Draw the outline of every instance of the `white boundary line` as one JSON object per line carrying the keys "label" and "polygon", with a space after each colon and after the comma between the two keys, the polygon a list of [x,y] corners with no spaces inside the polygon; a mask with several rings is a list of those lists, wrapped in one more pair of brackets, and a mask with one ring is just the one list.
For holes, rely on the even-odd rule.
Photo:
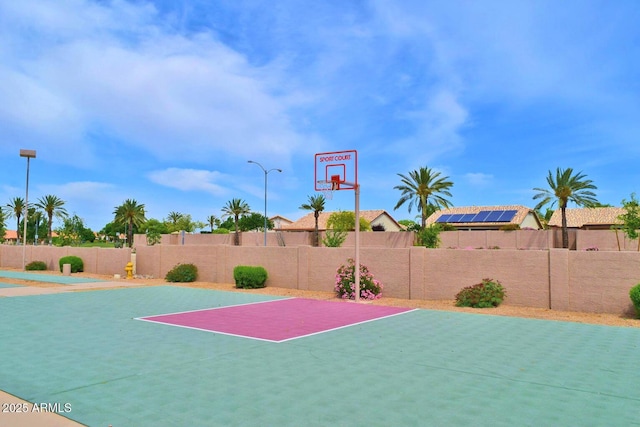
{"label": "white boundary line", "polygon": [[[168,313],[146,316],[136,317],[132,319],[136,320],[140,320],[153,322],[152,320],[144,319],[150,317],[157,317],[174,315],[192,313],[196,312],[213,310],[243,306],[259,304],[266,303],[270,303],[287,300],[294,299],[296,297],[286,297],[277,299],[245,303],[230,305],[226,306],[214,307],[192,310],[177,312]],[[159,323],[164,323],[162,322],[156,322]]]}

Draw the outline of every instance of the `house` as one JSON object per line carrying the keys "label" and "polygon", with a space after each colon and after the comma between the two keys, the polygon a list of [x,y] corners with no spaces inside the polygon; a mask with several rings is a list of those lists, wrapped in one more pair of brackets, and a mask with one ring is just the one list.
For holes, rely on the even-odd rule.
{"label": "house", "polygon": [[[567,222],[567,228],[590,230],[609,230],[612,225],[621,225],[623,222],[617,218],[625,213],[624,208],[614,207],[597,207],[595,208],[568,208],[565,210]],[[550,228],[562,228],[562,214],[560,209],[556,209],[552,215],[548,224]]]}
{"label": "house", "polygon": [[444,224],[448,224],[459,230],[498,230],[502,228],[506,225],[518,226],[522,229],[543,229],[542,223],[533,209],[519,205],[506,205],[502,206],[481,206],[455,207],[447,209],[443,209],[432,214],[427,220],[426,225],[428,226],[435,223]]}
{"label": "house", "polygon": [[275,231],[276,230],[278,230],[293,223],[293,221],[285,217],[278,215],[269,218],[273,223]]}
{"label": "house", "polygon": [[10,243],[14,244],[17,243],[17,231],[13,230],[6,230],[5,233],[4,238],[4,242],[6,243]]}
{"label": "house", "polygon": [[[398,223],[395,219],[384,210],[360,210],[360,217],[366,219],[371,225],[374,230],[378,228],[385,231],[403,231],[403,226]],[[290,224],[282,226],[282,230],[289,231],[313,231],[315,227],[315,220],[314,213],[312,212]],[[318,227],[321,232],[327,229],[327,221],[333,212],[320,212],[318,220]]]}

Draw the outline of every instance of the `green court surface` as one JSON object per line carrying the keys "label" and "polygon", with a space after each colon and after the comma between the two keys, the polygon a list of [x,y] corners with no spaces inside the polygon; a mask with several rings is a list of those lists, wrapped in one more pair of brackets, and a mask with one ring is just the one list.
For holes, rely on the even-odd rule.
{"label": "green court surface", "polygon": [[601,326],[439,311],[421,310],[281,343],[273,343],[134,320],[143,316],[276,299],[263,295],[163,286],[17,297],[0,299],[0,336],[1,342],[0,389],[32,402],[69,403],[72,411],[63,415],[90,426],[538,426],[603,426],[639,424],[636,409],[640,401],[640,370],[636,369],[639,357],[640,329]]}
{"label": "green court surface", "polygon": [[72,285],[81,283],[98,282],[104,281],[97,279],[93,279],[82,277],[77,277],[58,275],[45,274],[24,272],[20,271],[12,271],[0,270],[0,277],[17,279],[34,281],[52,283],[67,285]]}

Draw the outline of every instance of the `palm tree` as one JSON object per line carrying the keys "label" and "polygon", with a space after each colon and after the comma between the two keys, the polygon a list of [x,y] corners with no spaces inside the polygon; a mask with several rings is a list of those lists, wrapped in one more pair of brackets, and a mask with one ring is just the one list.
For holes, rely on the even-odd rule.
{"label": "palm tree", "polygon": [[300,209],[308,210],[314,212],[315,224],[313,246],[319,246],[319,236],[318,221],[320,212],[324,211],[326,198],[321,194],[314,196],[308,196],[308,203],[300,206]]}
{"label": "palm tree", "polygon": [[48,242],[50,246],[52,243],[52,224],[54,216],[58,218],[63,219],[67,217],[68,215],[67,211],[63,207],[65,203],[64,201],[56,196],[52,195],[46,195],[38,200],[36,206],[41,209],[47,214],[48,222]]}
{"label": "palm tree", "polygon": [[213,228],[219,224],[219,220],[215,215],[211,215],[207,217],[207,223],[210,227],[211,232],[213,232]]}
{"label": "palm tree", "polygon": [[223,217],[228,217],[233,216],[234,220],[235,228],[234,244],[239,247],[239,232],[238,221],[240,216],[250,213],[250,208],[248,204],[244,201],[240,199],[233,199],[228,201],[226,206],[222,208]]}
{"label": "palm tree", "polygon": [[182,213],[171,211],[168,215],[168,220],[174,225],[176,225],[181,218],[183,218],[183,214],[180,214]]}
{"label": "palm tree", "polygon": [[533,200],[542,199],[535,208],[537,210],[543,206],[549,204],[551,208],[557,202],[561,210],[562,228],[562,240],[563,248],[568,248],[568,235],[566,215],[566,209],[568,202],[572,202],[579,206],[593,207],[598,204],[595,193],[591,191],[598,188],[581,172],[574,174],[572,167],[563,170],[558,167],[554,176],[550,170],[546,179],[550,189],[534,188],[538,193],[533,196]]}
{"label": "palm tree", "polygon": [[442,207],[447,208],[451,206],[451,202],[443,196],[451,197],[452,196],[449,190],[453,185],[452,181],[448,181],[448,177],[440,177],[440,172],[436,172],[427,167],[421,167],[420,169],[409,172],[408,177],[402,174],[398,174],[401,178],[402,185],[399,185],[393,188],[402,191],[401,197],[394,208],[395,211],[406,202],[409,201],[408,210],[410,214],[413,204],[421,214],[421,227],[425,228],[429,210],[434,208],[438,209]]}
{"label": "palm tree", "polygon": [[16,225],[16,229],[18,240],[18,244],[21,240],[20,219],[22,216],[25,207],[25,203],[23,198],[19,197],[15,197],[6,205],[9,209],[8,214],[15,217],[17,221]]}
{"label": "palm tree", "polygon": [[118,224],[128,225],[127,236],[128,245],[131,249],[133,241],[133,226],[139,227],[146,221],[144,204],[138,204],[135,199],[127,199],[123,204],[115,209],[114,213],[115,217],[114,222]]}

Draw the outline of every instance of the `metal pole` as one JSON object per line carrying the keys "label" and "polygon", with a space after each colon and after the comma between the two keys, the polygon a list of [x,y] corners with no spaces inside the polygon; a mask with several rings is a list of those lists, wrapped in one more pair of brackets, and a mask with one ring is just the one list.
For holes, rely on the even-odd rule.
{"label": "metal pole", "polygon": [[36,150],[30,150],[20,149],[20,157],[27,157],[26,186],[25,208],[24,219],[23,236],[22,242],[23,246],[22,261],[22,269],[25,270],[26,248],[26,240],[28,217],[28,198],[29,176],[30,158],[36,158]]}
{"label": "metal pole", "polygon": [[265,184],[264,207],[264,246],[267,247],[267,176],[271,171],[275,171],[282,172],[282,170],[277,168],[269,169],[271,170],[267,170],[259,163],[248,159],[248,163],[252,163],[257,165],[263,170],[265,177],[265,181],[264,179]]}
{"label": "metal pole", "polygon": [[264,183],[265,181],[265,186],[264,205],[264,245],[266,248],[267,244],[267,187],[268,173],[265,169],[264,173],[265,173]]}
{"label": "metal pole", "polygon": [[360,301],[360,229],[360,217],[359,202],[360,188],[357,183],[355,186],[355,275],[354,279],[355,283],[354,285],[355,289],[355,301],[358,302]]}

